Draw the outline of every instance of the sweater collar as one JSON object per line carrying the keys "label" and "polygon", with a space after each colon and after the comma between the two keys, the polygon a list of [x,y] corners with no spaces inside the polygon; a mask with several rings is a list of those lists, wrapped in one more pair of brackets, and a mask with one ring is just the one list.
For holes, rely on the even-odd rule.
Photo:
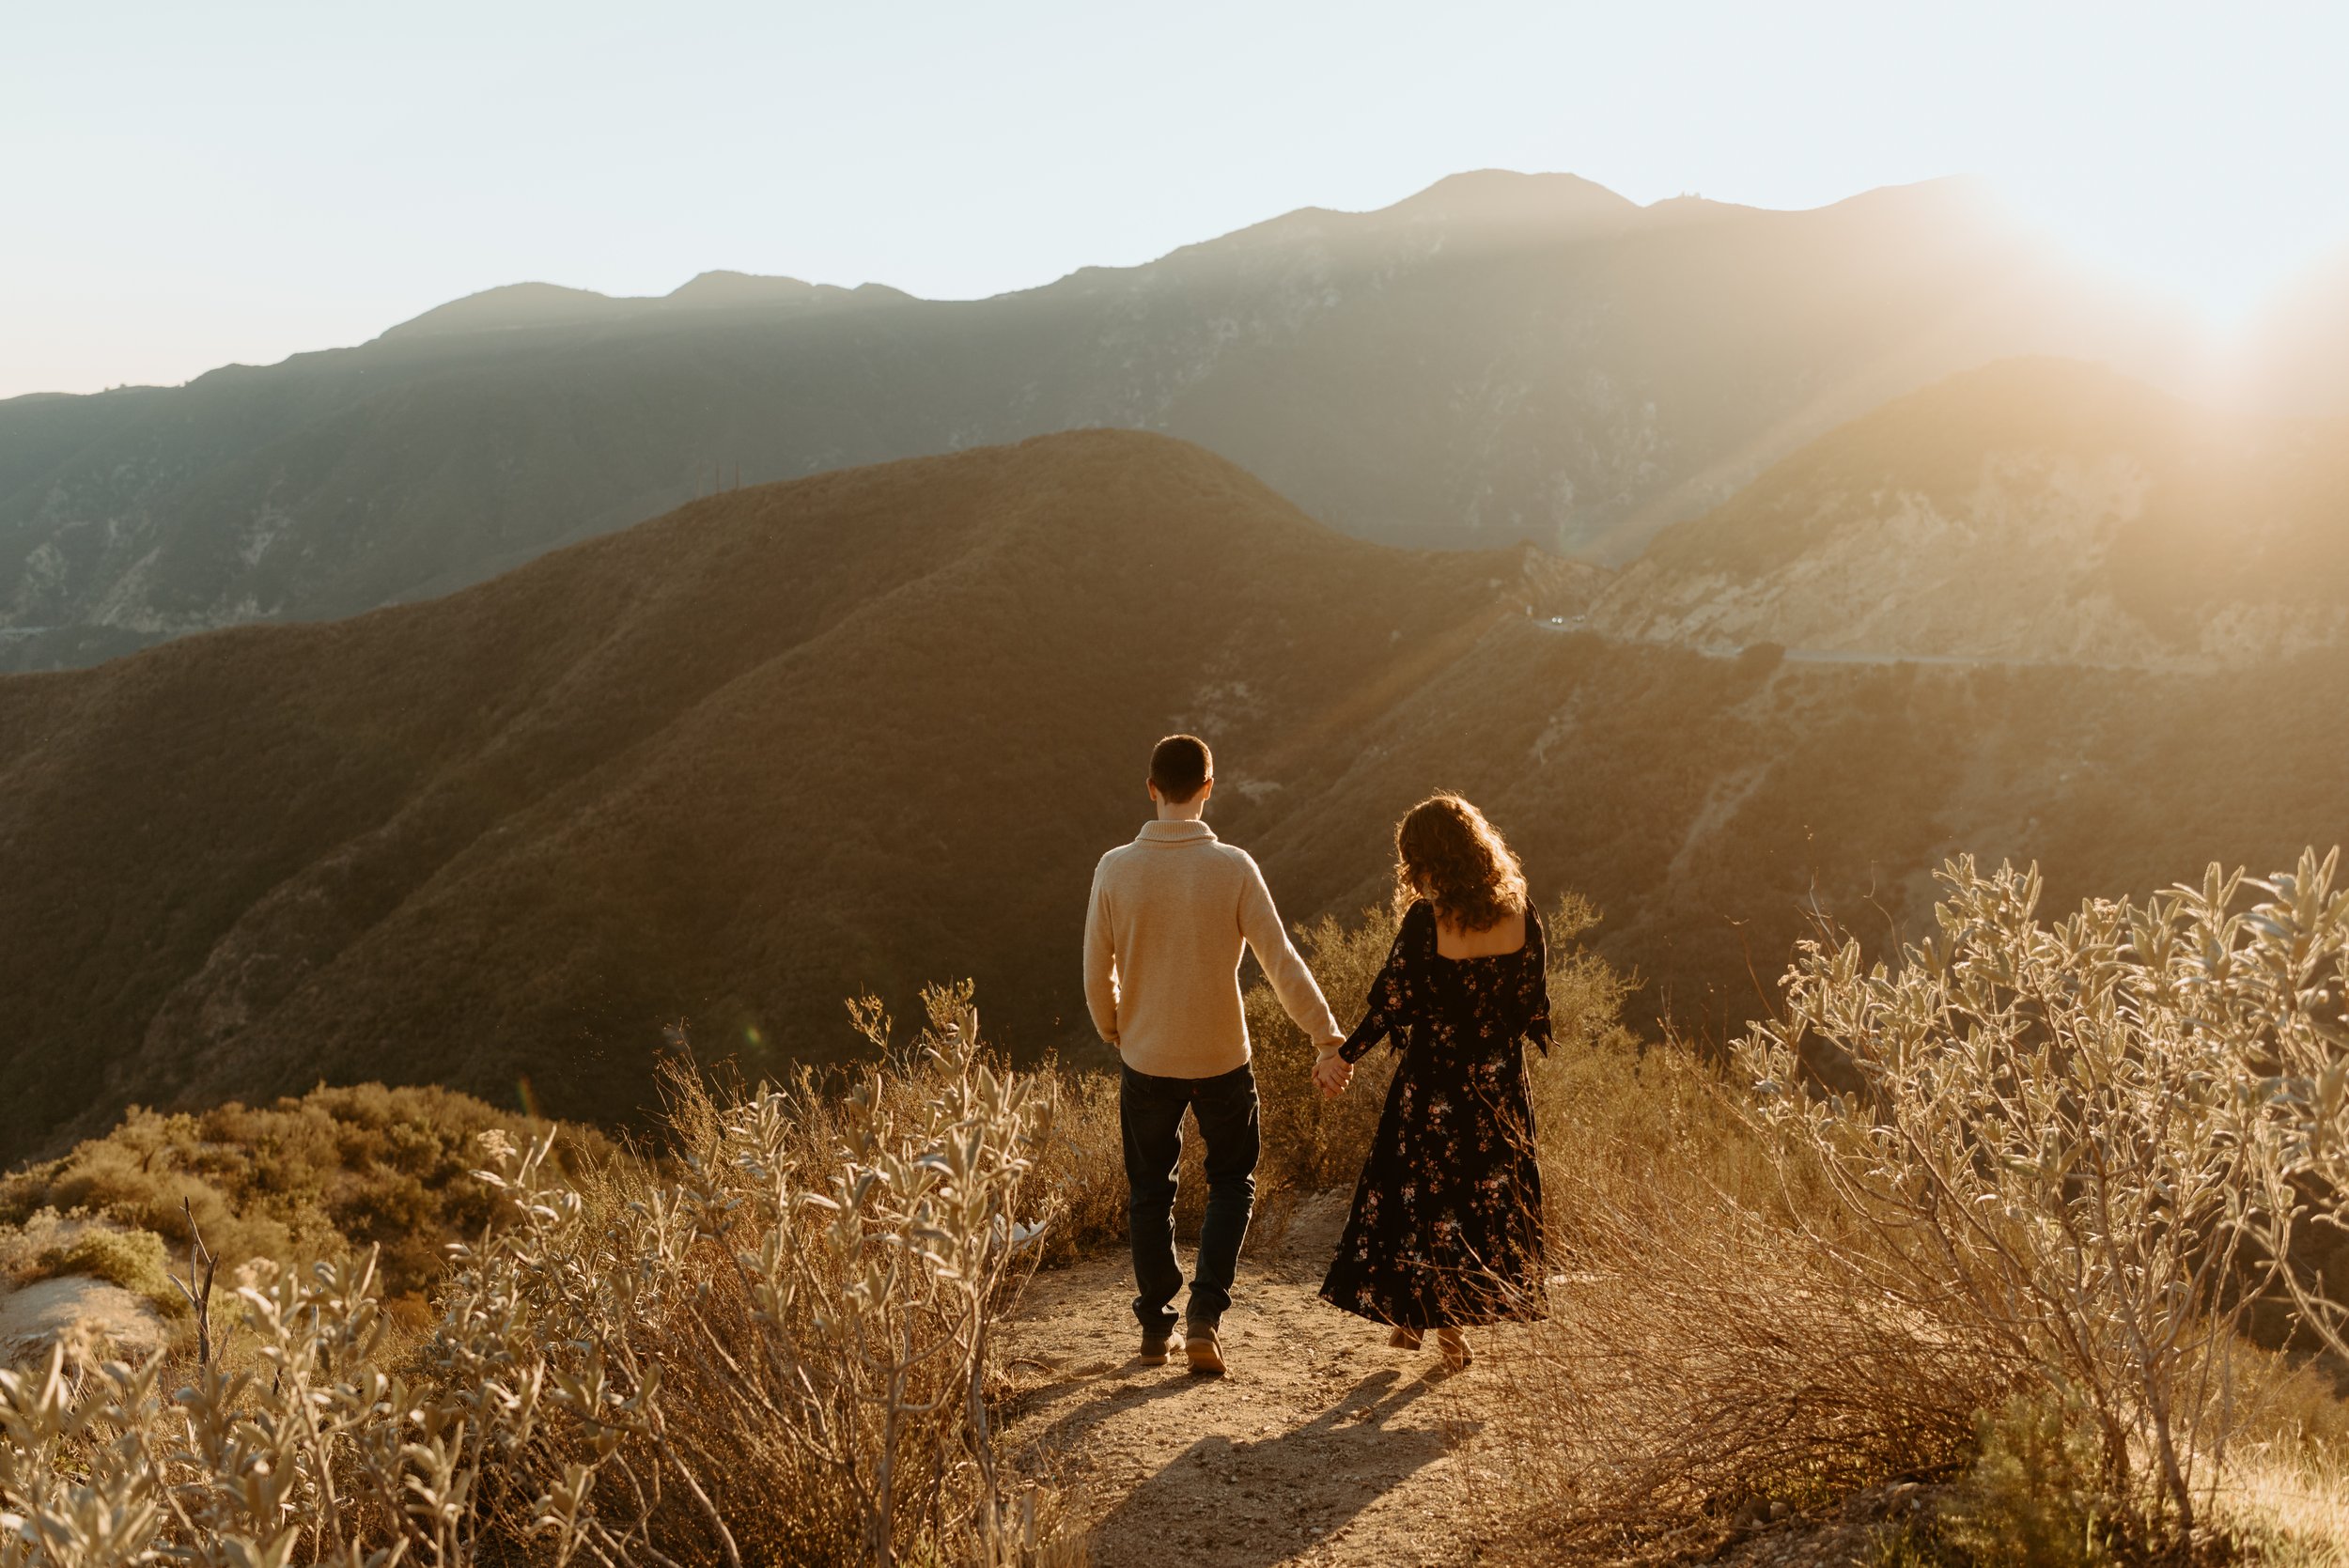
{"label": "sweater collar", "polygon": [[1216,834],[1203,820],[1170,820],[1153,819],[1143,826],[1136,842],[1163,845],[1175,845],[1216,842]]}

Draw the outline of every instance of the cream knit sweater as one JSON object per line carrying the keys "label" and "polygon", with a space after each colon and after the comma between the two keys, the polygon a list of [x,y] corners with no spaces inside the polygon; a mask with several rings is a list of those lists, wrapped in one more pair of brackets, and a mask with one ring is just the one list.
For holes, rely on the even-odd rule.
{"label": "cream knit sweater", "polygon": [[1087,1004],[1097,1031],[1136,1072],[1192,1079],[1230,1072],[1250,1062],[1250,1048],[1237,976],[1243,942],[1253,949],[1284,1009],[1319,1048],[1330,1048],[1344,1038],[1319,988],[1287,937],[1257,865],[1246,852],[1221,842],[1204,821],[1159,820],[1145,824],[1136,841],[1105,853],[1095,875],[1086,924],[1084,971]]}

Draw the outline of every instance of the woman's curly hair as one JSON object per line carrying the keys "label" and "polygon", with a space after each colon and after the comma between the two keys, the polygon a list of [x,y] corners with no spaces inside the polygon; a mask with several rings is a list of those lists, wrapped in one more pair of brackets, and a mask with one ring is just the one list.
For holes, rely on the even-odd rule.
{"label": "woman's curly hair", "polygon": [[1439,792],[1413,807],[1397,826],[1397,905],[1402,910],[1423,896],[1432,903],[1441,923],[1458,930],[1480,931],[1527,908],[1527,889],[1521,867],[1501,834],[1472,803],[1451,792]]}

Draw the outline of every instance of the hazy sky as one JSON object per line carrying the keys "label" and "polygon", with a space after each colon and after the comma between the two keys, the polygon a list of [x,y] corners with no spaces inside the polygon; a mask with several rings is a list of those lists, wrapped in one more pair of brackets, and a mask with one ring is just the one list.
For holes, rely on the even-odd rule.
{"label": "hazy sky", "polygon": [[440,302],[495,284],[538,278],[619,293],[665,292],[701,270],[726,268],[965,298],[1044,282],[1085,263],[1131,263],[1300,205],[1371,209],[1469,167],[1572,170],[1643,202],[1685,192],[1763,206],[1816,206],[1874,186],[1963,171],[1986,175],[2082,247],[2226,313],[2349,235],[2349,5],[1984,4],[1510,4],[1230,3],[640,4],[277,4],[0,1],[0,394],[181,380],[210,366],[362,340]]}

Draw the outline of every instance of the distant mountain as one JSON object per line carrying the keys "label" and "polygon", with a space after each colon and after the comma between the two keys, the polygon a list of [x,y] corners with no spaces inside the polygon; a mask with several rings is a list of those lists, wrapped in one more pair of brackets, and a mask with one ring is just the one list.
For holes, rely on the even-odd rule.
{"label": "distant mountain", "polygon": [[430,312],[364,347],[212,372],[183,388],[0,402],[0,669],[69,665],[190,630],[257,620],[322,618],[450,591],[565,543],[639,520],[712,489],[1096,426],[1169,431],[1244,464],[1310,513],[1358,537],[1477,548],[1525,540],[1592,560],[1626,560],[1657,529],[1716,505],[1775,458],[1894,395],[2004,354],[2054,351],[2138,362],[2166,352],[2152,318],[2061,261],[1962,181],[1883,190],[1810,212],[1764,211],[1685,198],[1641,208],[1571,175],[1458,176],[1379,212],[1299,211],[1131,269],[1086,269],[1048,287],[975,303],[921,302],[892,291],[709,273],[661,300],[620,300],[537,284],[491,290]]}
{"label": "distant mountain", "polygon": [[2349,421],[2283,420],[2212,412],[2098,367],[2062,361],[2016,361],[1961,375],[1858,419],[1783,459],[1721,508],[1669,530],[1610,586],[1591,614],[1595,628],[1619,636],[1740,645],[1767,641],[1799,648],[1875,654],[2191,667],[2265,660],[2349,639]]}
{"label": "distant mountain", "polygon": [[1553,625],[1587,613],[1602,575],[1527,549],[1420,554],[1344,538],[1201,449],[1143,434],[1094,431],[716,496],[444,598],[330,624],[233,628],[86,670],[0,680],[0,1161],[102,1127],[126,1102],[176,1107],[352,1079],[440,1082],[562,1114],[625,1120],[651,1100],[648,1063],[666,1025],[686,1021],[701,1053],[761,1072],[837,1054],[848,1039],[839,1000],[872,989],[904,1011],[921,980],[975,975],[991,1034],[1016,1051],[1088,1051],[1076,958],[1089,868],[1145,815],[1139,773],[1151,738],[1187,726],[1217,743],[1222,782],[1210,820],[1257,855],[1294,921],[1385,898],[1395,815],[1434,786],[1469,790],[1514,838],[1544,899],[1571,887],[1602,904],[1601,951],[1643,977],[1642,1007],[1714,1033],[1750,1015],[1813,908],[1842,913],[1874,940],[1922,920],[1938,859],[1960,850],[2041,862],[2052,899],[2160,886],[2215,858],[2274,868],[2306,844],[2349,840],[2349,657],[2333,648],[2241,673],[1832,666],[1610,640]]}
{"label": "distant mountain", "polygon": [[910,296],[876,284],[849,289],[777,276],[761,276],[723,271],[702,273],[664,297],[615,297],[536,282],[492,288],[436,308],[387,331],[386,340],[555,326],[601,325],[693,311],[752,308],[786,311],[843,308],[910,300]]}

